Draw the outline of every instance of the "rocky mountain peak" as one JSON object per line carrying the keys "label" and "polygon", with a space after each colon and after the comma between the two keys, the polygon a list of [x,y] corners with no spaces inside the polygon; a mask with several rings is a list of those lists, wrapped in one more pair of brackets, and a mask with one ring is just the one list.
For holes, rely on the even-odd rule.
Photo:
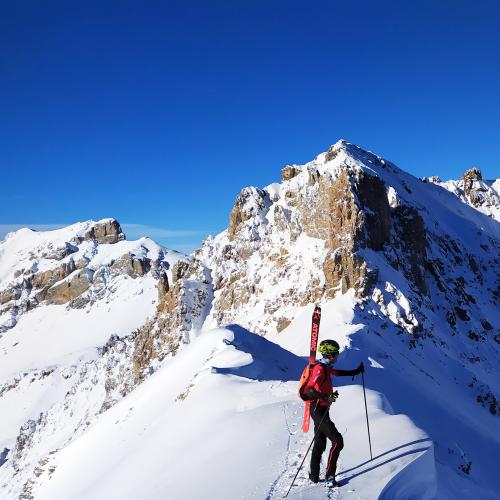
{"label": "rocky mountain peak", "polygon": [[85,232],[83,236],[78,235],[75,237],[77,241],[94,240],[102,244],[113,244],[126,239],[125,234],[124,234],[118,221],[112,218],[110,219],[104,219],[92,224],[91,220],[91,227]]}
{"label": "rocky mountain peak", "polygon": [[[425,265],[427,242],[426,226],[418,210],[412,203],[411,179],[391,163],[374,154],[341,139],[310,162],[303,165],[288,165],[281,170],[281,181],[261,189],[245,187],[238,196],[231,213],[228,230],[205,243],[198,256],[211,271],[214,287],[214,298],[210,315],[214,324],[249,320],[248,310],[257,309],[262,297],[266,295],[265,320],[257,326],[262,333],[284,328],[287,323],[287,309],[335,296],[339,292],[354,288],[359,298],[367,297],[377,278],[377,267],[368,263],[362,254],[367,250],[381,252],[390,247],[398,257],[393,259],[420,293],[426,293]],[[243,323],[255,330],[255,323]]]}
{"label": "rocky mountain peak", "polygon": [[162,269],[167,269],[169,264],[165,262],[165,253],[160,247],[147,238],[134,242],[127,241],[118,221],[114,219],[105,219],[98,221],[87,221],[53,231],[37,232],[26,228],[10,234],[0,244],[0,315],[1,320],[0,332],[13,328],[23,314],[42,305],[58,305],[65,304],[70,308],[82,308],[104,298],[109,292],[115,278],[125,275],[133,279],[150,274],[156,279],[160,276]]}
{"label": "rocky mountain peak", "polygon": [[466,200],[473,206],[477,208],[480,207],[488,208],[490,207],[500,209],[500,197],[498,194],[488,183],[483,181],[481,171],[477,168],[472,168],[464,173],[460,183],[463,189]]}
{"label": "rocky mountain peak", "polygon": [[462,179],[464,183],[482,180],[482,176],[481,171],[477,168],[471,168],[465,172],[462,178]]}

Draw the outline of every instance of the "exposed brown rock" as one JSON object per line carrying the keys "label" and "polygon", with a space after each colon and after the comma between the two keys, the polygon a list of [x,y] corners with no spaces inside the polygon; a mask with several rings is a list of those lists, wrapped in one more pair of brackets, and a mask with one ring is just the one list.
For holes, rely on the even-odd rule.
{"label": "exposed brown rock", "polygon": [[65,278],[75,271],[76,267],[75,263],[72,258],[66,263],[62,263],[59,267],[42,272],[36,273],[31,279],[32,286],[35,288],[43,288],[47,286],[51,286],[55,283]]}
{"label": "exposed brown rock", "polygon": [[13,300],[17,300],[20,298],[22,291],[19,287],[11,287],[0,292],[0,305],[6,304],[7,303]]}
{"label": "exposed brown rock", "polygon": [[315,167],[314,169],[310,169],[308,172],[308,186],[310,187],[319,182],[320,176],[320,175],[317,169]]}
{"label": "exposed brown rock", "polygon": [[377,280],[377,271],[367,268],[366,262],[357,254],[346,248],[340,248],[335,251],[328,253],[323,264],[323,270],[325,277],[326,296],[330,298],[335,296],[336,291],[340,289],[343,294],[351,288],[355,288],[357,297],[363,297]]}
{"label": "exposed brown rock", "polygon": [[166,293],[170,290],[170,288],[167,273],[163,270],[160,274],[158,284],[158,294],[159,302],[161,302]]}
{"label": "exposed brown rock", "polygon": [[337,178],[333,180],[329,177],[323,175],[313,189],[317,189],[317,194],[308,193],[296,195],[296,206],[300,213],[300,222],[303,230],[308,236],[323,239],[327,242],[327,247],[331,250],[341,247],[348,247],[354,249],[356,239],[360,237],[363,220],[356,206],[354,197],[351,188],[350,178],[347,169],[343,169]]}
{"label": "exposed brown rock", "polygon": [[99,243],[108,244],[112,244],[116,243],[125,239],[125,236],[118,221],[113,219],[103,222],[97,223],[84,235],[83,240],[95,240]]}
{"label": "exposed brown rock", "polygon": [[[236,310],[248,303],[252,293],[251,289],[247,286],[247,282],[245,279],[236,281],[232,284],[221,289],[221,293],[215,301],[214,306],[219,312],[228,312],[232,310]],[[231,318],[223,314],[220,318]]]}
{"label": "exposed brown rock", "polygon": [[[178,281],[174,282],[167,292],[162,295],[162,299],[157,308],[158,313],[163,314],[167,314],[171,315],[175,314],[176,310],[180,304],[180,300],[179,300],[181,293],[182,282]],[[179,321],[177,326],[181,325]]]}
{"label": "exposed brown rock", "polygon": [[189,263],[186,262],[182,260],[178,260],[172,267],[172,278],[174,282],[179,280],[183,278],[187,273],[189,269]]}
{"label": "exposed brown rock", "polygon": [[290,166],[287,166],[282,169],[281,174],[281,180],[283,181],[287,181],[291,179],[297,175],[300,171],[300,170],[294,167]]}
{"label": "exposed brown rock", "polygon": [[482,176],[481,171],[477,168],[473,168],[466,171],[461,179],[465,182],[463,183],[468,183],[473,182],[477,180],[482,180]]}
{"label": "exposed brown rock", "polygon": [[284,330],[284,329],[288,327],[291,322],[291,320],[287,318],[281,318],[277,321],[277,325],[276,328],[278,333]]}
{"label": "exposed brown rock", "polygon": [[330,147],[327,151],[325,157],[325,161],[327,162],[331,161],[337,157],[337,156],[340,152],[345,144],[345,141],[340,141],[340,142],[331,146]]}
{"label": "exposed brown rock", "polygon": [[123,273],[127,274],[133,278],[136,278],[145,274],[149,271],[151,267],[151,263],[150,259],[137,257],[128,253],[127,253],[115,261],[111,266],[111,270],[114,272]]}
{"label": "exposed brown rock", "polygon": [[134,350],[132,358],[133,364],[134,375],[137,380],[141,381],[145,376],[144,370],[157,355],[155,347],[155,341],[158,336],[158,331],[152,322],[148,322],[136,332],[137,334],[134,340]]}
{"label": "exposed brown rock", "polygon": [[279,205],[275,205],[273,210],[274,212],[274,221],[279,231],[285,231],[290,228],[291,218],[291,211]]}
{"label": "exposed brown rock", "polygon": [[472,168],[464,173],[462,179],[464,191],[465,194],[470,201],[473,206],[477,206],[481,205],[482,199],[481,195],[475,190],[474,186],[474,182],[482,180],[482,175],[480,170],[476,168]]}
{"label": "exposed brown rock", "polygon": [[93,271],[86,269],[75,272],[71,279],[64,280],[48,289],[46,293],[46,298],[49,303],[54,304],[64,304],[74,299],[86,291],[90,287],[93,275]]}

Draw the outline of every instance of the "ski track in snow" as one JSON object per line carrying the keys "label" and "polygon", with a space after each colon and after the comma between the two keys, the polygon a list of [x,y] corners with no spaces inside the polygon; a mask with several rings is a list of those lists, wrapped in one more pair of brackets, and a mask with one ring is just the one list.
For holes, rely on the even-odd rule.
{"label": "ski track in snow", "polygon": [[[284,404],[283,409],[286,428],[289,434],[286,456],[284,460],[284,467],[271,487],[265,500],[284,498],[294,478],[298,468],[304,458],[313,436],[313,430],[306,434],[302,433],[301,428],[302,421],[303,405],[298,403]],[[309,452],[289,493],[287,498],[310,498],[312,493],[315,498],[323,498],[331,500],[336,500],[340,497],[338,489],[330,489],[325,487],[323,483],[315,484],[310,481],[308,475],[311,449]],[[339,470],[341,467],[341,462],[339,458]],[[324,462],[322,459],[322,469],[324,469]]]}

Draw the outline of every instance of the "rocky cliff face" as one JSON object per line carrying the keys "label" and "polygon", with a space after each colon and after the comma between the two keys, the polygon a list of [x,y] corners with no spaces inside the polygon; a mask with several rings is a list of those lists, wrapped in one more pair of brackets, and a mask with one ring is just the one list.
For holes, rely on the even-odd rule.
{"label": "rocky cliff face", "polygon": [[288,313],[298,306],[332,297],[353,287],[360,299],[368,297],[377,279],[377,267],[369,263],[363,254],[363,250],[382,251],[387,247],[397,248],[397,259],[393,258],[394,265],[399,265],[419,293],[427,293],[426,273],[427,237],[425,225],[417,209],[408,204],[400,203],[390,198],[392,188],[370,166],[397,173],[397,169],[377,156],[341,141],[304,166],[286,166],[282,172],[282,182],[263,189],[247,188],[240,193],[232,211],[228,230],[217,237],[208,240],[196,255],[211,271],[214,288],[214,300],[210,316],[215,324],[237,321],[266,333],[281,329],[289,320]]}
{"label": "rocky cliff face", "polygon": [[[40,306],[55,305],[65,305],[68,310],[86,308],[101,300],[111,297],[116,289],[117,283],[129,278],[133,280],[153,279],[158,291],[158,317],[170,314],[170,319],[163,318],[164,325],[170,333],[189,330],[196,316],[201,313],[199,304],[195,305],[187,324],[182,323],[180,310],[187,301],[184,296],[183,278],[192,277],[184,271],[195,266],[189,266],[189,259],[173,252],[166,252],[150,240],[144,239],[137,242],[127,242],[118,222],[112,218],[97,222],[91,221],[48,233],[38,233],[25,229],[8,236],[0,248],[0,255],[4,254],[7,258],[2,268],[2,279],[0,283],[0,332],[5,332],[15,326],[22,315]],[[199,271],[200,283],[206,280]],[[180,269],[185,269],[181,274]]]}
{"label": "rocky cliff face", "polygon": [[[480,373],[480,364],[494,365],[500,339],[499,315],[492,312],[499,307],[500,291],[500,233],[498,223],[472,210],[440,188],[413,178],[382,158],[343,141],[339,142],[304,166],[287,166],[282,170],[281,181],[261,189],[245,188],[238,196],[231,214],[229,229],[214,238],[209,238],[194,257],[210,270],[213,287],[213,302],[205,325],[237,323],[265,335],[284,330],[300,309],[306,304],[324,301],[354,288],[362,321],[374,322],[374,318],[366,318],[366,310],[381,320],[380,329],[392,331],[413,350],[429,344],[442,351],[444,357],[455,359],[475,402],[493,414],[499,414],[497,393]],[[467,200],[481,200],[483,185],[479,173],[473,169],[461,180]]]}

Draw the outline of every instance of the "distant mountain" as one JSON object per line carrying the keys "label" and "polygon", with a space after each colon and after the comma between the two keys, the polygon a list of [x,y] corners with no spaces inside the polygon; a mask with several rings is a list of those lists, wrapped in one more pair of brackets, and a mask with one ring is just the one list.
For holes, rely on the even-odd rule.
{"label": "distant mountain", "polygon": [[464,202],[472,206],[481,212],[491,217],[500,223],[500,179],[492,180],[488,181],[483,179],[480,169],[472,168],[464,173],[463,177],[459,181],[451,180],[442,182],[439,177],[433,177],[423,178],[423,182],[432,182],[446,189],[456,195]]}
{"label": "distant mountain", "polygon": [[[0,413],[9,417],[0,424],[0,485],[7,498],[89,498],[125,498],[158,498],[159,492],[171,491],[173,498],[275,498],[286,492],[286,483],[308,443],[295,435],[302,412],[295,395],[297,378],[307,353],[312,304],[321,303],[324,311],[320,338],[337,338],[343,349],[339,365],[350,367],[365,361],[369,412],[373,416],[375,463],[361,468],[366,458],[365,423],[358,385],[343,385],[334,418],[345,427],[346,448],[341,456],[343,473],[360,498],[493,498],[500,486],[491,452],[500,448],[499,372],[500,316],[500,265],[499,181],[483,181],[478,169],[469,170],[460,181],[418,180],[381,157],[341,140],[307,164],[284,166],[280,181],[263,188],[245,187],[235,201],[226,231],[208,239],[190,257],[165,249],[146,238],[127,242],[117,220],[79,223],[60,230],[39,233],[24,229],[8,235],[0,247]],[[306,480],[299,477],[297,492],[309,498],[324,498],[324,489],[306,491]],[[177,465],[203,457],[196,470]],[[148,486],[140,479],[146,467],[150,472]],[[108,436],[109,444],[95,450]]]}

